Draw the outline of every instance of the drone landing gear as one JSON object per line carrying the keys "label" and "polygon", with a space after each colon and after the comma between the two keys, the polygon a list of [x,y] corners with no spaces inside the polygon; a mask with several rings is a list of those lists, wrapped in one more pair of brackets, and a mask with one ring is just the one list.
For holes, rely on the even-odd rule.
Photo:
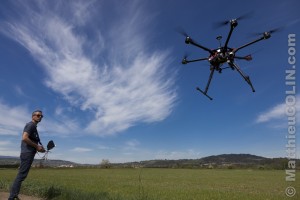
{"label": "drone landing gear", "polygon": [[252,90],[252,92],[255,92],[255,90],[253,86],[249,76],[245,75],[241,70],[238,65],[232,62],[227,63],[229,64],[232,69],[236,69],[239,73],[250,86]]}
{"label": "drone landing gear", "polygon": [[198,87],[195,89],[197,90],[207,97],[211,100],[213,100],[213,98],[208,95],[207,96],[207,92],[203,91]]}
{"label": "drone landing gear", "polygon": [[216,69],[216,67],[215,66],[211,66],[211,70],[207,85],[206,86],[205,91],[201,90],[199,87],[195,88],[211,100],[213,100],[213,98],[208,95],[207,94],[208,88],[209,90],[210,83],[212,79],[214,72]]}

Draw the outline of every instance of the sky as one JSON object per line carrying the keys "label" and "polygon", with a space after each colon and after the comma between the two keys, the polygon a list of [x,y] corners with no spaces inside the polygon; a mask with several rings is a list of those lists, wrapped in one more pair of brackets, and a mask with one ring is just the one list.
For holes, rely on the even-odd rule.
{"label": "sky", "polygon": [[[270,158],[287,156],[286,148],[288,129],[288,121],[286,113],[286,70],[292,68],[288,61],[288,34],[296,34],[296,51],[300,27],[299,0],[279,1],[255,0],[251,1],[165,0],[110,0],[55,0],[51,1],[39,0],[12,1],[4,0],[0,6],[0,156],[19,156],[22,132],[26,123],[31,121],[31,112],[40,108],[45,116],[37,128],[44,146],[49,140],[53,140],[57,146],[48,154],[48,159],[58,159],[89,164],[99,164],[103,158],[113,163],[160,159],[194,159],[212,155],[235,153],[247,153]],[[179,34],[177,30],[184,30],[196,41],[207,48],[214,49],[219,47],[217,36],[224,36],[220,43],[224,45],[230,26],[215,27],[217,22],[238,18],[249,12],[246,18],[239,20],[228,46],[236,48],[260,37],[264,31],[281,28],[269,38],[239,51],[239,56],[252,55],[253,61],[235,60],[245,74],[249,75],[256,91],[252,92],[250,87],[236,71],[224,70],[221,74],[215,73],[208,92],[214,99],[211,101],[194,88],[199,87],[204,89],[209,75],[209,63],[205,61],[184,65],[180,63],[185,54],[189,59],[207,57],[209,53],[194,46],[184,44],[185,37]],[[300,155],[300,146],[298,133],[297,138],[297,159]],[[295,107],[299,113],[300,95],[296,94],[297,103]],[[295,124],[298,129],[300,116]],[[36,158],[42,157],[41,152]]]}

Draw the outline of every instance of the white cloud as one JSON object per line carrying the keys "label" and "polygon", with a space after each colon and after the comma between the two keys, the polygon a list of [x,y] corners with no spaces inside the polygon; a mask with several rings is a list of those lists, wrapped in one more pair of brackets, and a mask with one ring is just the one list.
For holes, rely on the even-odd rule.
{"label": "white cloud", "polygon": [[155,158],[156,159],[175,159],[173,160],[182,159],[194,159],[201,158],[201,152],[198,152],[192,149],[189,149],[185,151],[163,151],[163,150],[156,153]]}
{"label": "white cloud", "polygon": [[256,120],[258,123],[265,122],[275,119],[283,118],[285,115],[285,109],[286,105],[284,104],[279,104],[264,112],[259,115]]}
{"label": "white cloud", "polygon": [[114,150],[114,148],[112,147],[107,146],[103,145],[99,145],[98,144],[97,149],[104,150]]}
{"label": "white cloud", "polygon": [[138,140],[134,139],[127,141],[126,144],[127,146],[134,147],[138,146],[140,143]]}
{"label": "white cloud", "polygon": [[26,96],[24,92],[20,86],[19,85],[15,85],[17,86],[14,86],[14,89],[17,95],[22,96]]}
{"label": "white cloud", "polygon": [[[77,29],[88,25],[92,16],[86,16],[86,9],[94,4],[77,1],[68,6],[75,10],[63,15],[64,10],[50,9],[43,3],[39,3],[39,9],[33,9],[28,5],[22,4],[26,9],[23,18],[19,21],[10,21],[2,31],[9,37],[18,42],[27,49],[36,60],[42,64],[47,74],[46,85],[57,93],[62,94],[71,105],[79,108],[87,114],[95,116],[85,128],[85,133],[90,133],[98,135],[111,135],[123,131],[140,122],[154,122],[163,120],[170,115],[176,100],[176,89],[174,85],[174,73],[167,72],[167,68],[171,62],[168,58],[168,51],[149,51],[148,46],[146,27],[152,16],[148,17],[146,12],[136,5],[132,8],[128,5],[128,12],[123,13],[119,21],[110,21],[104,29],[100,26],[94,25],[92,33],[101,33],[91,39]],[[94,49],[93,40],[101,44],[97,53],[100,59],[95,63],[95,54],[90,55],[86,49]],[[105,39],[111,40],[110,46],[104,43]],[[82,17],[83,20],[77,23],[73,22]],[[133,9],[137,12],[129,12]],[[74,9],[79,7],[83,10]],[[75,128],[75,124],[70,125]]]}
{"label": "white cloud", "polygon": [[77,147],[73,149],[70,151],[81,153],[85,152],[89,152],[93,150],[92,149],[79,147]]}
{"label": "white cloud", "polygon": [[20,153],[19,149],[14,147],[16,146],[12,144],[12,142],[8,140],[3,140],[5,141],[0,141],[0,155],[7,156],[18,156]]}
{"label": "white cloud", "polygon": [[[287,119],[286,111],[286,107],[287,107],[286,103],[282,103],[275,106],[264,112],[263,112],[257,117],[256,122],[258,123],[269,122],[273,120],[278,120]],[[296,102],[299,102],[297,103],[296,104],[296,109],[298,113],[300,110],[300,95],[299,95],[297,96],[296,97]]]}
{"label": "white cloud", "polygon": [[24,122],[29,121],[28,116],[31,116],[31,113],[28,112],[26,108],[21,106],[13,107],[3,103],[4,102],[0,101],[0,114],[1,112],[0,119],[0,135],[15,135],[13,136],[21,135],[22,131],[24,127]]}
{"label": "white cloud", "polygon": [[[0,135],[4,136],[7,135],[21,137],[24,127],[27,122],[31,121],[31,115],[32,111],[29,111],[26,106],[11,106],[4,103],[0,99]],[[74,133],[79,129],[77,121],[71,119],[63,118],[59,118],[64,120],[63,121],[53,120],[49,118],[46,120],[41,122],[38,126],[39,133],[43,135],[57,135],[62,136]]]}
{"label": "white cloud", "polygon": [[140,144],[141,143],[137,140],[135,139],[131,139],[133,140],[130,140],[126,142],[125,141],[125,145],[123,149],[126,151],[137,150],[138,150],[137,148]]}
{"label": "white cloud", "polygon": [[0,146],[7,146],[13,144],[9,141],[0,141]]}

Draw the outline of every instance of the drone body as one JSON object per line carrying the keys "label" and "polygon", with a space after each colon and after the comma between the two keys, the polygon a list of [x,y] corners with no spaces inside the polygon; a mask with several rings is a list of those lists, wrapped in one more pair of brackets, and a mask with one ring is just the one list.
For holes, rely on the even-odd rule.
{"label": "drone body", "polygon": [[[233,31],[238,25],[237,19],[233,19],[222,24],[226,25],[226,24],[230,23],[230,30],[225,43],[224,46],[220,46],[219,48],[212,50],[201,45],[195,42],[191,37],[184,33],[185,37],[185,43],[193,45],[202,49],[210,53],[208,57],[192,60],[187,60],[185,56],[182,61],[182,64],[186,64],[192,62],[207,60],[210,64],[210,73],[208,81],[205,90],[201,90],[198,86],[196,89],[212,100],[212,98],[207,94],[209,87],[211,81],[214,73],[214,71],[222,72],[222,70],[229,67],[222,67],[223,63],[227,63],[232,70],[237,70],[239,73],[249,85],[254,93],[255,92],[254,88],[249,77],[243,73],[239,66],[235,63],[235,59],[240,59],[248,61],[252,60],[251,55],[243,56],[237,56],[236,53],[241,49],[260,41],[265,39],[269,39],[271,37],[271,33],[277,30],[272,30],[268,32],[264,32],[261,37],[255,40],[237,48],[228,47],[228,43],[231,37]],[[222,37],[218,36],[216,39],[220,41]]]}

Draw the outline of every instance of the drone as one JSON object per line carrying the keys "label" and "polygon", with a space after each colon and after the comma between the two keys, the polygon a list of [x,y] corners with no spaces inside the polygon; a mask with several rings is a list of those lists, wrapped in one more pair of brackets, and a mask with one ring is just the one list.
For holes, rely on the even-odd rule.
{"label": "drone", "polygon": [[[230,24],[230,29],[226,40],[224,46],[221,45],[222,36],[215,37],[219,41],[220,47],[216,49],[210,49],[199,44],[193,40],[190,36],[185,33],[181,33],[185,36],[185,43],[193,45],[205,51],[210,52],[208,57],[191,60],[187,60],[187,56],[183,57],[182,64],[187,64],[193,62],[202,61],[207,60],[210,64],[210,72],[208,81],[204,90],[201,90],[198,86],[196,89],[207,97],[211,100],[214,99],[207,94],[209,87],[215,71],[222,73],[222,70],[229,68],[237,71],[241,75],[251,88],[253,93],[255,90],[253,86],[249,76],[245,74],[240,68],[235,61],[235,59],[250,61],[252,60],[251,54],[244,56],[237,56],[236,53],[240,50],[248,46],[258,42],[262,40],[269,39],[272,33],[279,29],[275,29],[261,33],[261,37],[253,41],[241,46],[237,48],[232,48],[228,46],[229,41],[234,30],[238,25],[238,20],[244,17],[239,17],[239,18],[228,20],[219,25],[225,25]],[[222,67],[226,63],[229,65],[226,67]]]}

